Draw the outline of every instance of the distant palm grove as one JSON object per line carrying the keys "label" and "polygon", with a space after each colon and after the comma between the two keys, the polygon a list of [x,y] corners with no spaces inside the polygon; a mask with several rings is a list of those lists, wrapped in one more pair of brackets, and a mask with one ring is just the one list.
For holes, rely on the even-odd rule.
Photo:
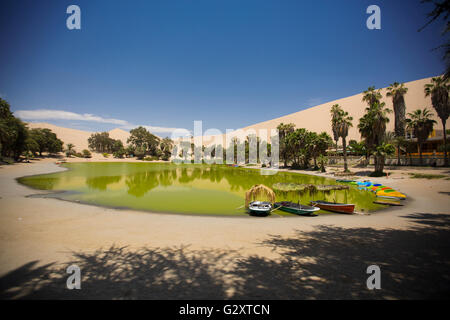
{"label": "distant palm grove", "polygon": [[88,140],[89,148],[95,152],[104,153],[112,153],[115,158],[122,158],[125,156],[131,157],[135,156],[139,159],[143,159],[147,157],[148,160],[155,160],[160,159],[166,161],[170,159],[173,146],[173,141],[167,137],[162,139],[154,135],[141,126],[130,131],[130,136],[127,141],[128,145],[125,149],[122,141],[110,138],[108,132],[94,133]]}
{"label": "distant palm grove", "polygon": [[[423,146],[429,138],[437,124],[432,118],[435,111],[442,124],[443,142],[436,151],[443,154],[444,166],[448,166],[448,151],[446,122],[450,113],[449,86],[448,77],[434,77],[424,88],[424,97],[430,97],[433,110],[419,108],[407,114],[406,109],[405,97],[408,93],[408,88],[404,84],[395,82],[388,87],[386,97],[391,98],[393,103],[393,110],[389,109],[382,100],[381,88],[369,87],[363,94],[362,103],[366,104],[364,114],[355,124],[355,119],[345,110],[345,106],[335,105],[330,108],[332,137],[327,132],[317,133],[300,128],[291,123],[280,123],[277,128],[279,133],[279,150],[280,160],[285,167],[326,171],[325,167],[332,158],[336,160],[342,151],[343,171],[349,172],[348,153],[363,157],[359,164],[367,166],[373,157],[374,176],[384,175],[385,159],[397,154],[396,164],[401,165],[403,158],[419,153],[419,164],[423,165]],[[171,139],[158,137],[141,126],[131,130],[126,147],[121,140],[111,138],[108,132],[93,133],[88,140],[89,150],[76,151],[76,146],[68,141],[64,150],[64,143],[49,129],[41,128],[31,129],[11,112],[8,102],[0,98],[0,160],[11,159],[17,161],[45,153],[54,154],[64,151],[66,156],[91,157],[91,151],[101,153],[106,157],[110,154],[117,158],[134,157],[144,160],[170,160],[173,154],[182,157],[182,153]],[[182,142],[192,155],[207,154],[213,156],[222,152],[225,159],[227,152],[234,153],[233,163],[251,163],[249,152],[251,136],[240,142],[236,137],[227,149],[221,146],[203,147],[197,153],[193,142]],[[349,129],[355,125],[361,135],[361,141],[347,140]],[[393,132],[386,131],[390,113],[394,114],[395,123]],[[241,147],[245,152],[245,159],[238,159],[237,151]],[[271,154],[271,145],[267,142],[267,156]],[[257,137],[254,141],[258,147],[261,142]],[[256,161],[261,162],[259,152]],[[340,141],[342,148],[340,152],[339,148]],[[260,163],[265,167],[268,163]]]}
{"label": "distant palm grove", "polygon": [[141,159],[154,160],[158,159],[169,160],[173,146],[173,141],[168,138],[161,139],[155,136],[142,127],[137,128],[130,131],[130,137],[127,142],[128,146],[125,148],[122,141],[110,138],[108,132],[95,133],[90,136],[88,140],[89,150],[85,149],[80,152],[76,152],[76,146],[69,142],[66,145],[66,149],[64,149],[64,142],[58,138],[54,132],[46,128],[41,128],[29,129],[25,123],[12,114],[9,103],[5,100],[0,98],[0,160],[3,161],[10,159],[14,161],[18,161],[36,156],[41,156],[45,153],[50,154],[57,154],[64,151],[66,156],[71,157],[89,158],[92,156],[91,151],[102,153],[106,156],[111,153],[114,157],[121,158],[125,156],[135,156]]}
{"label": "distant palm grove", "polygon": [[[397,148],[397,165],[401,164],[400,158],[402,153],[409,154],[419,152],[420,165],[423,165],[422,146],[427,140],[433,131],[436,121],[432,120],[433,113],[426,108],[416,110],[406,116],[406,106],[404,97],[409,90],[404,85],[396,82],[387,87],[387,96],[393,99],[393,110],[386,108],[385,103],[381,101],[382,97],[381,90],[371,86],[365,91],[362,99],[367,105],[364,116],[359,119],[358,129],[361,135],[362,142],[350,141],[350,148],[352,153],[365,156],[367,160],[373,155],[375,170],[372,176],[382,176],[386,157],[393,155]],[[450,108],[448,79],[441,77],[434,77],[424,88],[424,94],[431,97],[432,106],[441,120],[443,128],[443,144],[438,151],[442,150],[444,157],[444,166],[448,166],[446,121],[449,116]],[[330,111],[332,116],[331,124],[337,153],[337,145],[339,138],[342,138],[344,165],[344,171],[348,171],[347,158],[347,145],[345,139],[348,133],[348,127],[352,126],[352,118],[338,105],[333,105]],[[386,132],[386,127],[389,122],[388,114],[394,112],[395,119],[394,132]],[[416,140],[406,138],[406,130],[413,134]]]}

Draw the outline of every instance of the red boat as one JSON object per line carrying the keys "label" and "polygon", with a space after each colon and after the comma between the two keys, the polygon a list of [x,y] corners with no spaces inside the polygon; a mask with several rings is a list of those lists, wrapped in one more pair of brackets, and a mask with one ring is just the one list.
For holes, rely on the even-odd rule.
{"label": "red boat", "polygon": [[334,212],[341,213],[349,214],[353,214],[354,212],[355,205],[353,204],[346,204],[336,203],[318,200],[319,201],[312,201],[310,202],[312,206],[318,207],[321,209]]}

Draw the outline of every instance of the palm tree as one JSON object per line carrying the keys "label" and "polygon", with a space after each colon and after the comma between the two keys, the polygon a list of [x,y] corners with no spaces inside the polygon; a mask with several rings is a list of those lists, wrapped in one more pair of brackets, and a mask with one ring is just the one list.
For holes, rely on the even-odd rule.
{"label": "palm tree", "polygon": [[[381,146],[385,138],[386,130],[386,126],[389,121],[388,114],[393,111],[385,107],[385,103],[374,100],[373,104],[366,108],[366,112],[364,116],[360,118],[358,127],[360,133],[366,144],[369,154],[375,151],[377,147]],[[383,175],[384,158],[375,152],[374,156],[375,164],[375,170],[374,175]]]}
{"label": "palm tree", "polygon": [[336,154],[338,150],[338,143],[339,137],[338,128],[338,124],[340,120],[339,118],[342,111],[341,106],[340,108],[339,104],[334,104],[336,105],[333,105],[330,111],[330,112],[332,116],[331,122],[332,124],[332,128],[333,138],[336,143]]}
{"label": "palm tree", "polygon": [[314,162],[314,170],[318,170],[319,168],[317,165],[317,159],[322,155],[326,154],[327,149],[332,145],[332,140],[330,136],[325,132],[318,134],[314,132],[312,132],[310,136],[311,137],[309,149],[310,152]]}
{"label": "palm tree", "polygon": [[[389,144],[390,145],[394,147],[394,154],[396,149],[398,150],[397,155],[398,153],[398,165],[400,165],[400,152],[401,148],[406,149],[407,143],[405,136],[396,136],[395,132],[389,131],[385,133],[385,135],[383,143],[387,145]],[[391,153],[386,153],[386,155],[391,155]],[[384,149],[382,150],[386,150],[388,149]],[[405,122],[406,124],[406,119]]]}
{"label": "palm tree", "polygon": [[67,145],[66,154],[69,158],[74,152],[74,149],[75,145],[71,143],[70,143],[68,144]]}
{"label": "palm tree", "polygon": [[348,132],[349,128],[353,126],[352,123],[353,117],[349,116],[348,112],[346,112],[342,110],[340,113],[339,117],[338,128],[338,136],[342,138],[343,144],[344,166],[344,172],[348,172],[347,158],[346,145],[346,137],[348,136]]}
{"label": "palm tree", "polygon": [[385,138],[386,130],[386,126],[389,121],[388,114],[393,111],[385,107],[385,103],[375,102],[372,106],[368,107],[365,114],[360,120],[358,127],[361,134],[364,139],[365,139],[367,147],[370,149],[374,149],[378,145],[380,145]]}
{"label": "palm tree", "polygon": [[384,142],[391,144],[393,144],[395,140],[396,137],[394,132],[390,131],[387,131],[385,134],[384,138]]}
{"label": "palm tree", "polygon": [[[446,28],[443,30],[442,35],[446,35],[450,30],[450,22],[449,24],[448,19],[450,12],[450,4],[448,0],[437,1],[427,0],[423,0],[420,2],[424,3],[429,2],[433,2],[434,6],[433,10],[427,14],[428,20],[426,24],[418,30],[419,32],[435,21],[437,21],[440,16],[447,22]],[[437,47],[445,49],[445,53],[443,59],[446,63],[446,69],[444,77],[446,79],[450,79],[450,42],[447,42]]]}
{"label": "palm tree", "polygon": [[422,147],[423,143],[427,140],[430,134],[433,130],[433,127],[436,121],[431,119],[433,115],[426,107],[422,110],[418,109],[412,113],[408,113],[409,119],[406,120],[407,124],[407,127],[413,131],[413,133],[417,139],[418,143],[420,161],[420,165],[423,165],[422,152]]}
{"label": "palm tree", "polygon": [[[387,88],[387,92],[386,97],[392,97],[395,117],[395,135],[397,138],[405,136],[405,113],[406,109],[404,97],[408,90],[403,83],[394,82]],[[397,165],[400,165],[400,147],[401,146],[397,145],[397,154],[398,158],[397,161]]]}
{"label": "palm tree", "polygon": [[325,167],[328,162],[328,158],[324,155],[323,154],[321,155],[317,158],[318,164],[319,162],[321,172],[323,173],[327,172],[326,171]]}
{"label": "palm tree", "polygon": [[382,97],[380,90],[380,89],[377,90],[376,91],[374,86],[372,86],[362,93],[364,93],[364,95],[362,99],[363,102],[367,102],[369,106],[371,106],[377,102],[381,102],[380,101]]}
{"label": "palm tree", "polygon": [[[398,165],[400,165],[400,152],[403,148],[407,154],[407,150],[408,142],[405,137],[395,137],[391,142],[396,148],[397,149],[398,161]],[[405,122],[406,124],[406,119]]]}
{"label": "palm tree", "polygon": [[443,127],[444,143],[444,166],[448,166],[447,148],[446,127],[446,122],[449,116],[450,112],[450,107],[449,90],[450,86],[448,82],[449,80],[442,77],[433,77],[430,84],[426,84],[424,89],[425,93],[425,96],[431,96],[432,103],[433,107],[437,113],[442,122]]}
{"label": "palm tree", "polygon": [[376,147],[374,152],[373,153],[374,157],[378,159],[376,167],[375,172],[382,174],[383,172],[386,156],[389,156],[395,153],[395,147],[391,144],[384,142],[382,144]]}
{"label": "palm tree", "polygon": [[280,152],[284,162],[284,167],[287,167],[287,164],[289,159],[289,155],[291,150],[289,148],[287,138],[289,134],[295,131],[295,125],[292,123],[286,124],[280,123],[277,127],[277,128],[279,132]]}

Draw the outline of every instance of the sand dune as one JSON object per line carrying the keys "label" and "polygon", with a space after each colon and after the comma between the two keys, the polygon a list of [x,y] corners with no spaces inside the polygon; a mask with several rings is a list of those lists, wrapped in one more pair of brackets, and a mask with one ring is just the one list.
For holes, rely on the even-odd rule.
{"label": "sand dune", "polygon": [[[242,140],[247,135],[245,132],[252,129],[257,131],[263,129],[269,130],[274,129],[281,123],[294,123],[298,128],[302,128],[319,133],[324,131],[332,136],[330,110],[332,105],[338,104],[353,117],[353,127],[350,128],[347,141],[352,139],[359,140],[361,139],[357,126],[361,117],[365,114],[366,103],[362,101],[363,93],[332,101],[294,113],[281,117],[248,126],[242,129],[244,132],[236,132],[235,136]],[[424,95],[424,85],[431,82],[431,78],[427,78],[405,83],[405,85],[408,89],[408,93],[405,96],[406,109],[406,114],[419,108],[423,109],[425,107],[431,109],[435,120],[439,123],[434,127],[441,130],[441,123],[432,107],[431,98]],[[382,101],[385,102],[387,107],[393,110],[392,98],[386,96],[386,87],[381,90],[383,97]],[[390,121],[387,127],[388,131],[394,131],[394,112],[390,116]],[[223,140],[223,137],[213,136],[204,137],[204,144],[210,144],[210,140],[218,138]]]}
{"label": "sand dune", "polygon": [[[79,130],[67,128],[62,127],[47,123],[37,123],[29,122],[28,125],[29,128],[46,128],[51,129],[64,143],[66,147],[70,143],[75,144],[75,150],[79,152],[84,149],[88,149],[88,139],[93,132]],[[118,128],[110,131],[109,132],[111,138],[121,140],[125,145],[130,134],[128,132]]]}
{"label": "sand dune", "polygon": [[[242,140],[249,134],[249,130],[257,130],[266,129],[270,133],[270,129],[274,129],[281,123],[293,123],[299,128],[305,128],[311,131],[320,132],[324,131],[332,135],[331,128],[331,120],[330,109],[332,105],[338,104],[353,117],[353,126],[349,131],[348,140],[354,139],[360,141],[360,135],[357,126],[367,107],[366,103],[362,102],[363,93],[332,101],[281,117],[248,126],[233,134]],[[432,110],[435,119],[438,123],[434,128],[441,129],[440,121],[437,117],[436,113],[432,107],[431,98],[424,95],[424,85],[430,82],[431,78],[427,78],[405,83],[409,93],[405,94],[406,109],[406,114],[414,110],[426,107]],[[38,128],[36,127],[48,128],[55,132],[65,143],[73,143],[77,150],[88,149],[87,139],[93,132],[89,132],[61,127],[46,123],[29,123],[29,128]],[[110,131],[110,136],[115,139],[121,139],[125,145],[130,133],[118,128]],[[207,136],[203,137],[203,144],[207,145],[216,143],[225,144],[224,135],[220,136]],[[386,88],[382,88],[381,92],[383,96],[383,100],[388,108],[393,109],[392,99],[386,96]],[[390,122],[387,127],[388,131],[394,131],[394,113],[390,114]]]}
{"label": "sand dune", "polygon": [[109,136],[114,139],[119,140],[121,140],[125,146],[130,135],[130,133],[124,130],[117,128],[110,131],[109,132]]}
{"label": "sand dune", "polygon": [[[307,109],[275,119],[260,123],[244,128],[246,130],[251,128],[256,129],[273,129],[280,123],[293,123],[298,127],[302,127],[312,131],[319,132],[325,131],[331,135],[331,119],[330,110],[332,105],[338,104],[353,117],[353,126],[349,131],[349,140],[354,139],[359,140],[360,136],[357,126],[360,118],[364,115],[367,104],[362,101],[363,94],[361,93],[350,97],[336,100]],[[431,103],[431,98],[424,95],[424,84],[430,83],[431,77],[406,83],[405,84],[409,92],[405,95],[406,113],[412,112],[414,110],[426,107],[433,110]],[[388,108],[393,109],[392,98],[386,96],[386,87],[381,90],[383,97],[382,101],[385,102]],[[394,114],[390,114],[390,122],[387,127],[388,131],[394,131]],[[435,121],[439,119],[436,116],[436,112],[433,112]]]}

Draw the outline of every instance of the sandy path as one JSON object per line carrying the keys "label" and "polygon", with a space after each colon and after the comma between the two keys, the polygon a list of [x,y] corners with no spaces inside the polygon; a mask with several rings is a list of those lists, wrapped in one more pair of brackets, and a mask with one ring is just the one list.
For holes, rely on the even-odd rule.
{"label": "sandy path", "polygon": [[[83,253],[83,262],[78,262],[87,268],[91,260],[86,257],[100,257],[100,253],[92,254],[96,250],[127,246],[126,252],[135,254],[126,263],[122,260],[124,253],[117,249],[108,260],[122,265],[129,264],[133,266],[147,259],[148,255],[138,257],[139,249],[162,248],[165,255],[180,247],[187,246],[169,257],[159,256],[158,261],[151,261],[152,266],[162,264],[164,271],[158,270],[158,280],[152,272],[152,295],[145,285],[127,282],[121,290],[106,289],[123,287],[112,280],[106,284],[92,281],[93,290],[80,290],[82,297],[129,298],[137,297],[158,298],[189,298],[204,297],[208,298],[245,297],[250,298],[267,297],[268,291],[280,291],[274,298],[307,298],[306,293],[316,298],[391,298],[432,296],[447,289],[448,280],[433,279],[446,287],[433,291],[410,294],[401,287],[395,286],[381,294],[369,293],[360,286],[366,276],[363,271],[342,266],[336,272],[349,268],[349,279],[338,280],[335,274],[322,271],[320,263],[325,265],[347,263],[348,259],[365,263],[371,260],[370,255],[366,257],[359,250],[374,250],[372,258],[382,264],[392,248],[380,241],[391,242],[400,235],[398,248],[408,247],[424,254],[421,243],[442,238],[434,249],[439,266],[427,266],[433,270],[450,266],[447,254],[449,227],[449,195],[441,192],[450,192],[450,180],[437,180],[380,178],[371,180],[387,184],[410,196],[407,206],[387,210],[371,215],[334,215],[311,218],[291,218],[267,219],[192,216],[143,213],[129,210],[117,210],[85,205],[52,199],[30,198],[25,196],[42,192],[19,185],[14,179],[22,176],[63,170],[54,164],[54,160],[42,160],[34,163],[0,167],[0,280],[3,297],[10,298],[30,295],[30,297],[61,297],[62,285],[55,290],[53,282],[46,290],[30,289],[31,273],[35,278],[38,267],[51,263],[59,263],[59,267],[67,267],[67,262],[74,259],[74,252]],[[253,263],[268,269],[259,279],[254,279],[251,285],[243,283],[256,270],[250,269]],[[168,267],[175,275],[175,284],[188,286],[189,290],[173,290],[173,283],[168,284],[172,276],[166,273]],[[408,278],[401,269],[389,274],[393,282]],[[227,272],[225,255],[234,263],[233,274]],[[237,274],[236,264],[245,264],[239,270],[249,269],[246,274]],[[305,264],[314,264],[314,270],[305,275]],[[291,281],[303,281],[296,286],[304,289],[299,291],[290,286]],[[97,280],[102,270],[90,273],[90,278]],[[271,287],[266,291],[255,285],[259,282],[270,281],[261,287]],[[407,261],[412,258],[402,249],[400,255]],[[127,275],[129,282],[136,277],[137,271]],[[297,271],[300,277],[286,281]],[[348,244],[346,238],[354,245],[341,252]],[[310,239],[291,246],[304,237]],[[316,247],[304,247],[317,241]],[[418,239],[426,234],[433,238]],[[402,262],[392,263],[398,269]],[[138,275],[144,278],[148,280],[149,274]],[[199,269],[205,274],[195,276]],[[192,282],[201,284],[193,289]],[[189,259],[186,266],[180,260]],[[359,286],[347,286],[349,281]],[[138,270],[148,270],[148,265]],[[278,278],[283,272],[287,277]],[[355,274],[361,274],[356,282]],[[253,259],[261,259],[257,264]],[[425,258],[416,264],[424,263]],[[79,296],[64,296],[70,298]]]}

